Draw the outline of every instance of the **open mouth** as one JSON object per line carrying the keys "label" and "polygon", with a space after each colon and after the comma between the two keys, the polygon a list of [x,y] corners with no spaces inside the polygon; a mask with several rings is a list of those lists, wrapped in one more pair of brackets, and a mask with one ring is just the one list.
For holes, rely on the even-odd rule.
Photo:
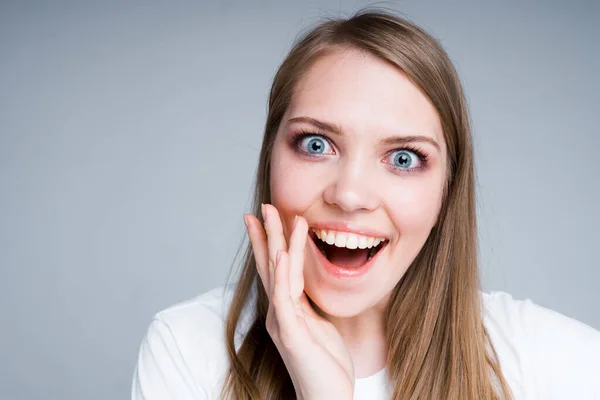
{"label": "open mouth", "polygon": [[326,258],[333,265],[344,268],[358,268],[364,265],[381,251],[387,245],[388,241],[386,238],[378,238],[328,230],[315,229],[311,229],[310,236],[319,250]]}

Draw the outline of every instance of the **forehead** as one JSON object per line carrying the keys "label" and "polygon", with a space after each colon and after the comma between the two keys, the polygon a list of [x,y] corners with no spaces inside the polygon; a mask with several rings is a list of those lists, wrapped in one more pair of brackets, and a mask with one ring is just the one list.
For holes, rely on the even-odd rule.
{"label": "forehead", "polygon": [[383,136],[409,134],[418,134],[431,137],[443,145],[443,134],[437,112],[426,96],[396,67],[381,59],[361,51],[350,49],[336,51],[320,58],[307,70],[296,85],[288,112],[288,118],[307,116],[339,125],[344,131],[352,133],[369,132],[370,135]]}

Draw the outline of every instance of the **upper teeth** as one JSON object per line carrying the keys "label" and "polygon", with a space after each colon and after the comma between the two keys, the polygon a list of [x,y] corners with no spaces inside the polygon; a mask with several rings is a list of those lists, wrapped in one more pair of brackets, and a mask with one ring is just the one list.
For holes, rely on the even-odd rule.
{"label": "upper teeth", "polygon": [[338,232],[330,230],[313,229],[317,237],[328,244],[338,247],[345,247],[350,249],[354,249],[358,248],[362,249],[375,247],[385,240],[385,238],[379,238],[371,237],[344,232]]}

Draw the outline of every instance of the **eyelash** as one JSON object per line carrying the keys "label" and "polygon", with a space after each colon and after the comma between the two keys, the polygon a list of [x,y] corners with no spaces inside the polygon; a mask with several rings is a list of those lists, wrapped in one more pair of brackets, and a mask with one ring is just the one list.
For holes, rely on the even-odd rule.
{"label": "eyelash", "polygon": [[[303,139],[310,136],[317,136],[328,142],[330,146],[333,147],[331,142],[325,134],[318,132],[309,131],[302,129],[300,129],[292,133],[292,141],[295,151],[305,156],[312,158],[320,158],[320,156],[316,156],[306,152],[305,150],[300,147],[300,144]],[[392,150],[389,154],[402,150],[406,150],[415,154],[419,157],[421,165],[410,169],[405,169],[389,166],[396,171],[400,171],[408,173],[420,172],[426,169],[428,165],[428,155],[419,148],[412,145],[404,145],[403,147]]]}

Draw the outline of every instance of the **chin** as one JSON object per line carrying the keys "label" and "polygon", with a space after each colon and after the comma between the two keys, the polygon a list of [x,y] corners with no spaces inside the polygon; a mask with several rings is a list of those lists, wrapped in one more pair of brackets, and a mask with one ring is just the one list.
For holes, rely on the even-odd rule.
{"label": "chin", "polygon": [[346,291],[340,291],[319,285],[311,285],[307,284],[305,288],[306,293],[319,310],[329,316],[337,318],[349,318],[357,316],[363,313],[372,307],[372,298],[364,293],[354,293]]}

